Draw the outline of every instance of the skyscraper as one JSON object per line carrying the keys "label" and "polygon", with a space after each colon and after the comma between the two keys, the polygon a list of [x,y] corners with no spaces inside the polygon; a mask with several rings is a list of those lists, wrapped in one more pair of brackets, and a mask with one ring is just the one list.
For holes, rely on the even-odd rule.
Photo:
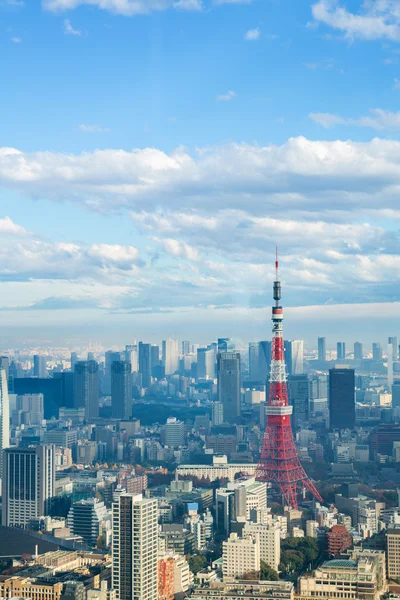
{"label": "skyscraper", "polygon": [[25,394],[43,394],[44,400],[44,418],[49,420],[53,417],[58,418],[59,414],[59,409],[61,406],[65,406],[65,398],[63,395],[63,383],[61,378],[40,378],[30,377],[24,378],[22,377],[13,379],[14,393],[22,395]]}
{"label": "skyscraper", "polygon": [[3,451],[9,447],[10,439],[10,411],[8,390],[7,373],[5,368],[0,368],[0,486],[3,475]]}
{"label": "skyscraper", "polygon": [[151,374],[152,370],[151,359],[151,345],[147,343],[139,342],[139,372],[141,375],[143,388],[148,388],[151,383]]}
{"label": "skyscraper", "polygon": [[270,377],[271,359],[271,341],[259,341],[259,367],[261,379],[262,381],[266,381]]}
{"label": "skyscraper", "polygon": [[165,369],[165,375],[173,374],[178,370],[179,364],[178,365],[179,360],[178,341],[173,339],[169,339],[162,342],[162,348],[163,362]]}
{"label": "skyscraper", "polygon": [[158,550],[158,522],[157,499],[143,499],[141,495],[123,494],[114,501],[112,509],[113,530],[112,551],[112,586],[116,592],[117,600],[158,600],[157,570]]}
{"label": "skyscraper", "polygon": [[71,371],[74,372],[76,361],[77,363],[79,359],[78,354],[77,352],[71,352],[70,360],[71,364]]}
{"label": "skyscraper", "polygon": [[107,509],[103,501],[96,498],[89,498],[80,500],[72,504],[69,510],[67,518],[67,524],[73,534],[81,536],[86,544],[92,547],[96,546],[100,532],[100,528],[102,521],[107,516]]}
{"label": "skyscraper", "polygon": [[326,362],[326,338],[324,337],[319,337],[318,340],[318,361],[322,362]]}
{"label": "skyscraper", "polygon": [[354,369],[344,369],[338,368],[329,370],[329,397],[330,429],[354,429],[355,425],[355,376]]}
{"label": "skyscraper", "polygon": [[131,363],[120,361],[114,361],[111,366],[111,398],[112,418],[128,420],[132,415],[132,378]]}
{"label": "skyscraper", "polygon": [[354,360],[362,360],[363,358],[363,344],[359,342],[355,342],[354,345]]}
{"label": "skyscraper", "polygon": [[136,343],[134,344],[125,346],[125,354],[124,358],[125,362],[127,362],[131,364],[131,369],[132,373],[137,373],[138,371],[138,348]]}
{"label": "skyscraper", "polygon": [[287,384],[288,388],[289,404],[293,406],[292,421],[292,425],[295,430],[307,422],[309,413],[309,382],[307,374],[301,374],[299,375],[289,375]]}
{"label": "skyscraper", "polygon": [[392,355],[393,361],[397,361],[399,357],[398,348],[398,338],[393,336],[388,338],[388,344],[392,346]]}
{"label": "skyscraper", "polygon": [[345,360],[346,356],[345,347],[345,342],[337,342],[337,360]]}
{"label": "skyscraper", "polygon": [[217,348],[218,352],[230,352],[235,350],[235,345],[234,341],[230,338],[218,338],[217,343]]}
{"label": "skyscraper", "polygon": [[74,408],[74,372],[64,371],[60,372],[53,373],[53,378],[61,380],[62,388],[62,399],[60,403],[60,406],[68,408]]}
{"label": "skyscraper", "polygon": [[55,495],[55,447],[51,445],[40,445],[26,448],[16,447],[9,448],[4,451],[3,504],[2,517],[2,524],[6,526],[26,527],[32,519],[36,519],[41,516],[45,516],[49,514],[51,500]]}
{"label": "skyscraper", "polygon": [[296,375],[304,373],[304,347],[303,340],[287,340],[284,342],[285,354],[285,360],[287,367],[288,371],[288,375]]}
{"label": "skyscraper", "polygon": [[184,355],[190,353],[190,342],[185,340],[186,341],[182,341],[182,355]]}
{"label": "skyscraper", "polygon": [[212,348],[206,347],[208,348],[197,348],[197,379],[215,379],[215,354]]}
{"label": "skyscraper", "polygon": [[34,355],[34,376],[40,378],[44,378],[48,377],[47,364],[47,357],[44,356]]}
{"label": "skyscraper", "polygon": [[373,342],[375,343],[372,343],[372,357],[374,361],[382,361],[382,351],[381,344],[377,342]]}
{"label": "skyscraper", "polygon": [[249,381],[258,381],[262,380],[261,370],[260,368],[261,364],[260,357],[260,342],[250,342],[248,351],[249,369]]}
{"label": "skyscraper", "polygon": [[223,407],[222,403],[218,401],[212,403],[212,425],[215,426],[221,425],[224,422]]}
{"label": "skyscraper", "polygon": [[240,408],[241,393],[240,376],[240,353],[236,352],[219,352],[217,360],[218,369],[218,401],[222,403],[223,407],[223,412],[225,421],[231,421],[240,416],[241,411]]}
{"label": "skyscraper", "polygon": [[85,407],[85,417],[86,421],[90,421],[98,417],[99,409],[99,388],[98,365],[97,361],[78,361],[75,366],[75,382],[75,404],[76,408]]}
{"label": "skyscraper", "polygon": [[6,375],[7,381],[8,383],[9,375],[10,360],[8,356],[1,356],[0,359],[0,368],[4,368],[6,371]]}

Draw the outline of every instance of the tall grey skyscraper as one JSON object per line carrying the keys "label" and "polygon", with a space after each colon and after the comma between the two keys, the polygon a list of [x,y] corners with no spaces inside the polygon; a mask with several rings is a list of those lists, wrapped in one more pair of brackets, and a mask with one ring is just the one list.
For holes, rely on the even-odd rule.
{"label": "tall grey skyscraper", "polygon": [[363,358],[363,344],[359,342],[355,342],[354,345],[354,360],[362,360]]}
{"label": "tall grey skyscraper", "polygon": [[285,355],[285,359],[288,375],[298,375],[304,373],[304,345],[303,340],[284,340]]}
{"label": "tall grey skyscraper", "polygon": [[6,371],[6,375],[7,381],[8,383],[9,377],[10,360],[8,356],[1,356],[0,359],[0,368],[4,368]]}
{"label": "tall grey skyscraper", "polygon": [[322,362],[326,362],[326,338],[324,337],[319,337],[318,340],[318,361]]}
{"label": "tall grey skyscraper", "polygon": [[85,418],[87,422],[98,417],[99,411],[99,384],[98,363],[95,361],[78,361],[75,366],[74,382],[75,392],[74,396],[75,400],[75,404],[76,408],[85,407]]}
{"label": "tall grey skyscraper", "polygon": [[45,516],[49,514],[51,500],[55,495],[55,447],[51,445],[40,445],[26,448],[16,447],[9,448],[4,451],[3,504],[2,515],[2,524],[6,526],[26,527],[32,519],[36,519],[41,516]]}
{"label": "tall grey skyscraper", "polygon": [[162,348],[163,362],[165,369],[165,374],[167,375],[175,373],[178,369],[179,365],[179,359],[178,340],[169,339],[162,342]]}
{"label": "tall grey skyscraper", "polygon": [[373,343],[372,344],[372,356],[374,361],[381,361],[382,359],[382,348],[380,343],[376,342],[375,342]]}
{"label": "tall grey skyscraper", "polygon": [[218,373],[218,401],[222,403],[223,407],[224,421],[232,421],[241,415],[241,408],[240,404],[241,400],[240,369],[240,353],[236,352],[219,352],[217,357]]}
{"label": "tall grey skyscraper", "polygon": [[289,401],[293,408],[292,421],[293,426],[296,430],[299,426],[303,426],[307,423],[309,412],[309,382],[307,374],[301,374],[297,375],[290,375],[287,381]]}
{"label": "tall grey skyscraper", "polygon": [[329,397],[330,429],[354,429],[355,425],[355,374],[354,369],[337,368],[329,370]]}
{"label": "tall grey skyscraper", "polygon": [[399,357],[398,340],[397,336],[393,336],[388,338],[388,344],[392,346],[392,355],[393,361],[397,361]]}
{"label": "tall grey skyscraper", "polygon": [[190,342],[185,340],[186,341],[182,341],[182,355],[184,355],[190,353]]}
{"label": "tall grey skyscraper", "polygon": [[117,361],[113,361],[111,368],[111,398],[112,418],[128,420],[132,415],[132,378],[131,365],[129,362]]}
{"label": "tall grey skyscraper", "polygon": [[3,451],[10,446],[10,410],[8,388],[7,373],[5,368],[0,368],[0,484],[3,477],[3,462],[4,456]]}
{"label": "tall grey skyscraper", "polygon": [[263,379],[261,374],[260,347],[260,342],[249,342],[248,358],[249,362],[249,379],[252,381],[259,381]]}
{"label": "tall grey skyscraper", "polygon": [[34,376],[40,378],[44,378],[48,377],[47,364],[47,357],[44,356],[34,355]]}
{"label": "tall grey skyscraper", "polygon": [[345,346],[345,342],[337,342],[337,360],[345,360],[346,358]]}
{"label": "tall grey skyscraper", "polygon": [[213,348],[197,348],[197,379],[215,379],[215,353]]}
{"label": "tall grey skyscraper", "polygon": [[141,375],[143,388],[148,388],[151,383],[151,373],[152,369],[151,358],[151,345],[147,343],[139,342],[139,372]]}
{"label": "tall grey skyscraper", "polygon": [[143,499],[141,495],[121,494],[113,504],[112,511],[113,537],[112,544],[112,587],[116,591],[117,600],[158,600],[158,575],[157,571],[158,557],[158,520],[157,499]]}
{"label": "tall grey skyscraper", "polygon": [[79,360],[78,353],[76,352],[71,352],[70,360],[71,364],[71,370],[73,373],[75,369],[75,365]]}
{"label": "tall grey skyscraper", "polygon": [[271,359],[271,345],[272,347],[271,341],[259,341],[259,365],[261,380],[266,381],[268,380],[270,375]]}
{"label": "tall grey skyscraper", "polygon": [[130,345],[126,345],[125,350],[125,358],[124,356],[125,362],[132,364],[131,365],[131,372],[133,373],[137,373],[138,371],[138,349],[137,344],[134,344]]}

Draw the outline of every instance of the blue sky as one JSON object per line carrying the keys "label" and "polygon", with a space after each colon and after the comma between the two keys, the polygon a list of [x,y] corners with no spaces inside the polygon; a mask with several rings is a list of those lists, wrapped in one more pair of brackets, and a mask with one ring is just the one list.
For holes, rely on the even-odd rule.
{"label": "blue sky", "polygon": [[268,317],[274,246],[279,243],[290,336],[303,337],[310,346],[317,334],[338,335],[350,342],[355,336],[363,341],[394,334],[399,330],[400,110],[400,10],[395,0],[337,1],[249,0],[0,0],[0,234],[4,257],[0,273],[0,323],[9,343],[19,343],[24,335],[55,341],[73,333],[75,339],[93,335],[105,342],[123,343],[127,335],[155,340],[171,334],[205,341],[226,333],[244,339],[263,339],[269,335]]}

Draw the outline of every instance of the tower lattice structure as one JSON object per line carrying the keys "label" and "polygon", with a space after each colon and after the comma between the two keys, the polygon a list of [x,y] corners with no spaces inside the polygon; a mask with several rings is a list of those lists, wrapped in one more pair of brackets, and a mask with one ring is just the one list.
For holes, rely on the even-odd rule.
{"label": "tower lattice structure", "polygon": [[267,423],[262,450],[256,473],[256,480],[274,483],[279,486],[286,505],[297,509],[297,490],[300,485],[308,489],[317,500],[322,501],[321,497],[314,485],[307,475],[299,460],[294,441],[290,418],[293,407],[289,405],[284,354],[283,323],[283,310],[280,304],[281,294],[281,284],[279,279],[278,260],[278,255],[275,262],[276,273],[276,279],[273,286],[273,296],[276,304],[272,309],[272,340],[270,382],[268,404],[266,409]]}

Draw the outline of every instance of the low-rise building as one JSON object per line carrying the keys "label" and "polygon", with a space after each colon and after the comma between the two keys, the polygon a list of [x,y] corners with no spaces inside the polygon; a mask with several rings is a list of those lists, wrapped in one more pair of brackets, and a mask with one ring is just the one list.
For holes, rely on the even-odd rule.
{"label": "low-rise building", "polygon": [[236,533],[231,533],[227,541],[223,541],[222,571],[224,580],[231,578],[239,578],[246,574],[259,572],[260,568],[260,549],[258,540],[250,537],[239,538]]}
{"label": "low-rise building", "polygon": [[226,598],[240,598],[240,600],[268,599],[269,600],[293,600],[294,596],[294,590],[293,583],[282,581],[245,581],[223,582],[212,580],[203,583],[195,587],[190,596],[191,600],[206,600],[209,598],[213,600],[223,600]]}

